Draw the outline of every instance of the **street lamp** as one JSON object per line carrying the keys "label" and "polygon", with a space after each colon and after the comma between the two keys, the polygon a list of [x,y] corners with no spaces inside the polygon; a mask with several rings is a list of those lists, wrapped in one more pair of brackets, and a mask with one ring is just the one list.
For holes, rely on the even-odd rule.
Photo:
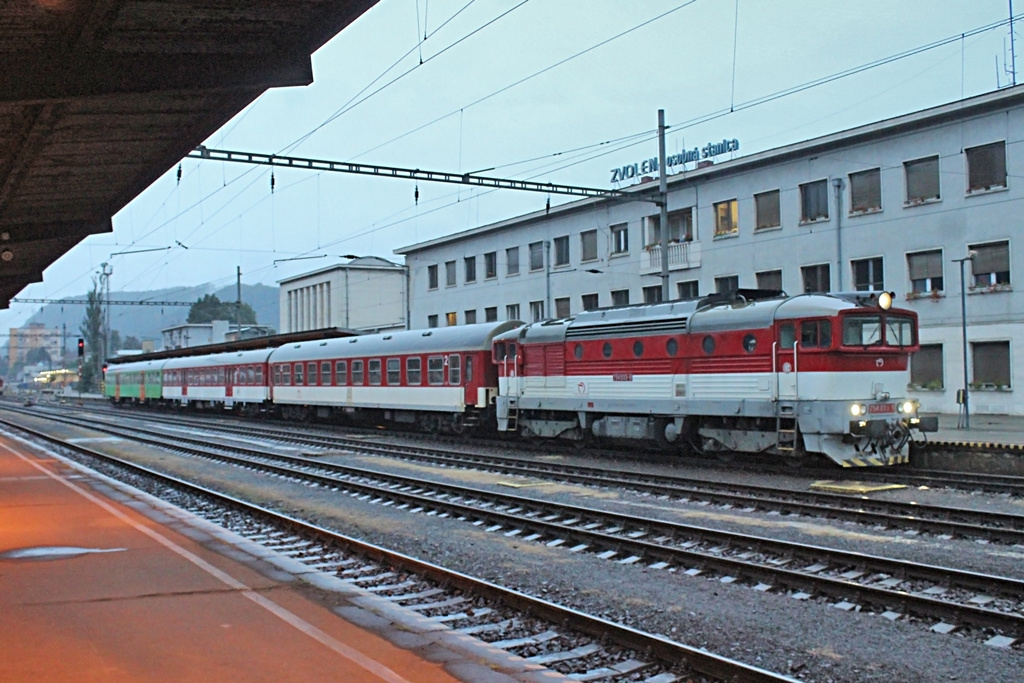
{"label": "street lamp", "polygon": [[[966,257],[951,260],[959,264],[961,291],[961,321],[963,360],[963,387],[962,392],[963,420],[963,429],[970,430],[968,361],[966,310],[965,262],[974,260],[976,253],[971,249]],[[958,424],[958,428],[962,425]]]}

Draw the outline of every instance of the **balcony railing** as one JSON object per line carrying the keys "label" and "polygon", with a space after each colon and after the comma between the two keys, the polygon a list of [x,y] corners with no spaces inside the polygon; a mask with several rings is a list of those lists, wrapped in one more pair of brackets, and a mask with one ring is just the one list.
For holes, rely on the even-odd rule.
{"label": "balcony railing", "polygon": [[[677,242],[668,244],[668,258],[670,270],[684,270],[699,267],[701,258],[701,242],[689,242]],[[661,271],[661,246],[656,244],[647,247],[641,258],[641,274],[646,275],[657,273]]]}

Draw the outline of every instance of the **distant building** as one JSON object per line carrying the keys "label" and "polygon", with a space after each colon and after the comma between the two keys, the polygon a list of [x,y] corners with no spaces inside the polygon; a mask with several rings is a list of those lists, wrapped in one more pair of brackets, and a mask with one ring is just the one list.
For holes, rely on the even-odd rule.
{"label": "distant building", "polygon": [[236,325],[230,321],[219,320],[209,323],[187,323],[162,329],[163,349],[179,349],[238,340],[240,336],[245,339],[270,335],[274,333],[273,327],[265,325],[243,325],[241,329],[241,336]]}
{"label": "distant building", "polygon": [[29,352],[35,349],[45,349],[51,360],[53,367],[60,367],[63,362],[63,354],[64,342],[62,330],[58,328],[47,329],[43,323],[30,323],[22,328],[11,328],[10,333],[8,351],[8,367],[10,371],[18,363],[24,363]]}
{"label": "distant building", "polygon": [[280,289],[280,333],[290,333],[335,327],[361,331],[379,331],[405,328],[407,321],[408,287],[406,267],[378,257],[358,257],[348,262],[279,281]]}
{"label": "distant building", "polygon": [[[1024,415],[1024,250],[1020,243],[1024,222],[1024,86],[1017,86],[735,159],[699,166],[676,154],[667,185],[667,250],[669,298],[680,299],[743,288],[782,289],[790,293],[844,291],[896,291],[900,305],[919,313],[921,350],[912,358],[910,391],[928,411],[957,412],[956,396],[967,374],[973,412]],[[412,328],[512,319],[530,322],[569,316],[588,309],[662,300],[662,247],[659,241],[658,183],[652,179],[626,190],[641,200],[588,198],[397,249],[410,269]],[[966,301],[967,349],[962,343],[961,304]]]}

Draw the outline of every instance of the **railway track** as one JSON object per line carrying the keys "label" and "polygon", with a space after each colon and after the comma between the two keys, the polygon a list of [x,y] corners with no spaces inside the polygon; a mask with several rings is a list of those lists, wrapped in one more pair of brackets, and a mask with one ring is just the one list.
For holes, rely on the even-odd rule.
{"label": "railway track", "polygon": [[[1024,546],[1024,516],[991,511],[881,500],[830,493],[779,489],[775,487],[709,481],[705,479],[661,474],[654,481],[648,474],[612,470],[607,468],[562,465],[546,462],[479,452],[460,452],[403,444],[391,444],[325,434],[311,434],[260,425],[242,426],[198,420],[156,418],[160,422],[180,427],[189,425],[210,432],[291,443],[302,447],[342,450],[414,460],[450,467],[466,467],[512,475],[552,477],[564,482],[635,491],[682,501],[704,502],[738,509],[852,521],[862,525],[927,533],[943,537],[962,537]],[[880,480],[889,482],[893,479],[887,470]]]}
{"label": "railway track", "polygon": [[797,683],[795,679],[650,634],[340,534],[332,530],[76,444],[1,418],[2,425],[63,450],[71,451],[117,479],[129,479],[129,483],[318,572],[340,580],[342,590],[380,599],[384,605],[399,605],[414,614],[525,658],[530,663],[579,680],[667,683],[683,680],[704,682]]}
{"label": "railway track", "polygon": [[218,460],[281,477],[309,482],[381,505],[468,522],[492,532],[550,546],[565,546],[573,552],[591,552],[603,559],[696,575],[712,575],[724,583],[741,582],[761,591],[785,592],[799,599],[838,599],[840,609],[873,611],[893,619],[908,616],[939,630],[974,629],[974,635],[983,639],[1024,637],[1024,617],[1021,613],[1024,581],[1001,577],[723,531],[662,520],[629,515],[383,473],[362,468],[330,464],[307,457],[276,455],[240,446],[159,434],[144,435],[135,429],[107,427],[103,430],[158,446]]}

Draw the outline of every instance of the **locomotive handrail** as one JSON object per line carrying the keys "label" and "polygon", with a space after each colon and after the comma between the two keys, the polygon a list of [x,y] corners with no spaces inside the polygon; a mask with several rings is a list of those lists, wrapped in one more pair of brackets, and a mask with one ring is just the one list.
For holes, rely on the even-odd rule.
{"label": "locomotive handrail", "polygon": [[772,401],[778,401],[780,397],[779,376],[778,377],[777,358],[778,342],[773,340],[772,349],[772,371],[775,382],[774,383]]}
{"label": "locomotive handrail", "polygon": [[798,401],[800,397],[799,388],[798,350],[798,341],[794,339],[793,346],[793,359],[794,381],[794,399]]}

